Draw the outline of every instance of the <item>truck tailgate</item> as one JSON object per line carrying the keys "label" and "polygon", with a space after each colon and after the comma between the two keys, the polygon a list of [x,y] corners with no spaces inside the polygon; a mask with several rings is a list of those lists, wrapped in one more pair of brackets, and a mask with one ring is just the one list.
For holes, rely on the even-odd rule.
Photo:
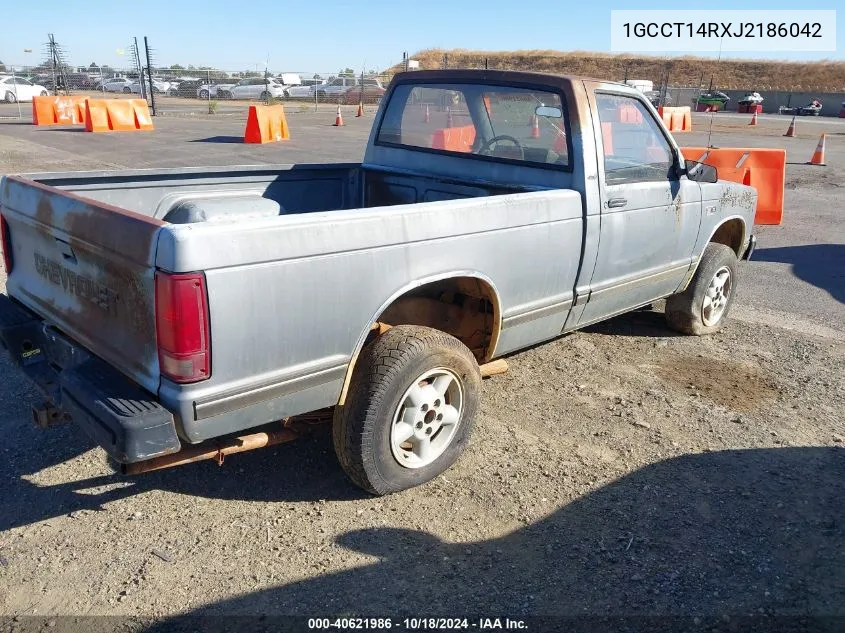
{"label": "truck tailgate", "polygon": [[0,210],[7,224],[11,245],[12,269],[7,282],[7,293],[63,332],[153,393],[157,391],[159,383],[154,307],[154,261],[157,233],[163,222],[136,213],[91,200],[17,176],[4,178],[0,199]]}

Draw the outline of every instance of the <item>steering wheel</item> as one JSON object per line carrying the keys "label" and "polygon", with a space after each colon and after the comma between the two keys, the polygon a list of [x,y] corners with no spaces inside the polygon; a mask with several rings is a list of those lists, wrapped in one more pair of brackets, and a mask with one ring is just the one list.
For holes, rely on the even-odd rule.
{"label": "steering wheel", "polygon": [[493,145],[501,141],[507,141],[511,143],[519,150],[520,156],[520,160],[524,160],[525,156],[524,149],[520,142],[514,137],[507,135],[497,135],[485,142],[478,150],[478,154],[488,155],[492,155]]}

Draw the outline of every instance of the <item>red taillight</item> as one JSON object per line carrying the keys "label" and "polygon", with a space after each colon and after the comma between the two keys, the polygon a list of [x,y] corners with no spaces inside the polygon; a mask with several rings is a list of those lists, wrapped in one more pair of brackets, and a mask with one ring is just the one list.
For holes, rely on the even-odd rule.
{"label": "red taillight", "polygon": [[174,274],[155,272],[155,305],[158,352],[161,374],[176,383],[189,383],[206,379],[210,376],[209,321],[205,276],[201,273]]}
{"label": "red taillight", "polygon": [[12,272],[13,264],[11,238],[7,220],[0,214],[0,237],[2,237],[2,243],[3,257],[6,274],[8,275]]}

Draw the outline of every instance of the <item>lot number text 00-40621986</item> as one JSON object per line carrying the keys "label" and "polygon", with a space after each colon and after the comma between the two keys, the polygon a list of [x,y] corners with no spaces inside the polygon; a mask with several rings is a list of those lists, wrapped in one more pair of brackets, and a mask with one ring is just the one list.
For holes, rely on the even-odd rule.
{"label": "lot number text 00-40621986", "polygon": [[836,12],[832,10],[682,10],[675,11],[629,10],[613,10],[611,14],[611,50],[615,52],[659,52],[676,51],[680,52],[735,51],[836,51]]}

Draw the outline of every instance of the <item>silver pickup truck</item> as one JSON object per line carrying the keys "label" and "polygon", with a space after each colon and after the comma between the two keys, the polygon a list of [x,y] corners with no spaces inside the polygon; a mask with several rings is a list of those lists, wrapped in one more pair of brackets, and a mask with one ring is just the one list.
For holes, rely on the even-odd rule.
{"label": "silver pickup truck", "polygon": [[668,326],[694,336],[721,328],[736,296],[738,262],[752,255],[756,190],[720,180],[713,168],[686,160],[643,93],[623,85],[587,79],[520,72],[447,70],[401,73],[394,78],[376,115],[363,163],[10,175],[1,180],[0,211],[8,296],[0,296],[0,338],[13,359],[47,397],[35,418],[69,416],[130,472],[244,450],[279,437],[256,432],[303,413],[334,407],[333,437],[340,464],[354,482],[374,494],[385,494],[424,483],[450,467],[467,444],[478,408],[482,366],[497,358],[665,297]]}

